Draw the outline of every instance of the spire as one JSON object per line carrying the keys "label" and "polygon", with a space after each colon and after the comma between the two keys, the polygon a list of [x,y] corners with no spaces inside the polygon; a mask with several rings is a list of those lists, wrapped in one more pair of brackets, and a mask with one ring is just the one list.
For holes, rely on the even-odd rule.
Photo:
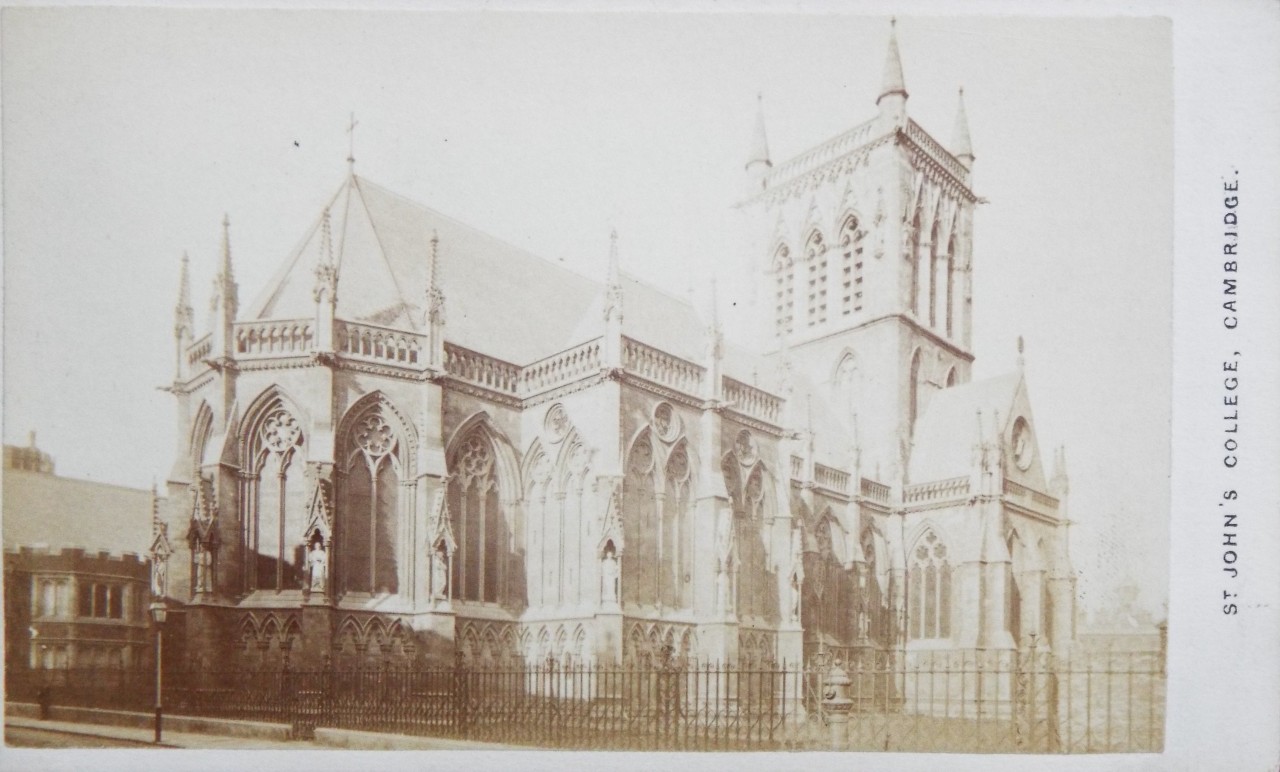
{"label": "spire", "polygon": [[888,96],[900,95],[903,101],[909,96],[906,90],[896,34],[896,18],[892,18],[890,36],[884,68],[881,92],[877,99],[877,105]]}
{"label": "spire", "polygon": [[972,148],[967,116],[964,101],[964,88],[959,87],[958,107],[953,132],[951,147],[952,152],[963,164],[967,169],[971,166],[974,159]]}
{"label": "spire", "polygon": [[762,93],[757,93],[757,116],[746,166],[747,170],[751,171],[756,164],[762,164],[763,168],[768,168],[772,166],[769,154],[763,108],[763,98]]}
{"label": "spire", "polygon": [[604,367],[609,368],[622,368],[622,347],[623,293],[618,252],[618,236],[616,228],[611,230],[609,254],[604,291],[602,314],[605,327],[603,353]]}
{"label": "spire", "polygon": [[1017,366],[1020,372],[1025,370],[1025,343],[1023,338],[1020,334],[1017,339],[1016,348],[1017,346]]}
{"label": "spire", "polygon": [[444,363],[445,297],[439,282],[439,233],[433,229],[431,234],[427,268],[426,299],[426,316],[425,320],[430,343],[430,349],[428,355],[428,366],[442,368]]}
{"label": "spire", "polygon": [[193,333],[193,317],[194,313],[191,301],[189,266],[189,255],[184,251],[181,262],[178,298],[175,308],[175,334],[181,336],[184,330],[189,334]]}
{"label": "spire", "polygon": [[224,213],[221,263],[218,276],[219,292],[228,321],[233,321],[238,307],[238,289],[234,279],[233,266],[229,235],[229,216]]}
{"label": "spire", "polygon": [[354,152],[354,132],[359,122],[354,118],[354,112],[350,112],[349,124],[346,130],[349,136],[349,152],[347,160],[350,176],[354,176],[354,165],[355,161]]}

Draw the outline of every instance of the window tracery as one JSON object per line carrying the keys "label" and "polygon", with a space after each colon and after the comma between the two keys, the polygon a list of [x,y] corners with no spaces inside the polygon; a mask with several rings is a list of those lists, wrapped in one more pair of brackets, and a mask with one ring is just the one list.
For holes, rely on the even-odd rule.
{"label": "window tracery", "polygon": [[917,543],[911,555],[911,563],[908,572],[908,630],[910,640],[950,638],[951,600],[951,567],[946,546],[931,529]]}
{"label": "window tracery", "polygon": [[306,495],[302,458],[305,437],[297,417],[277,399],[263,411],[262,417],[250,431],[249,453],[251,474],[242,504],[245,542],[253,559],[245,568],[248,589],[284,590],[301,588]]}
{"label": "window tracery", "polygon": [[341,518],[335,528],[340,586],[347,592],[393,593],[399,590],[399,561],[401,548],[398,537],[401,518],[401,494],[403,471],[407,465],[406,450],[400,433],[388,418],[385,406],[379,401],[355,418],[339,457],[347,459],[339,491]]}
{"label": "window tracery", "polygon": [[858,219],[851,214],[844,222],[841,229],[839,243],[841,251],[841,313],[846,316],[862,310],[863,304],[863,283],[864,279],[863,256],[863,242],[865,234],[859,227]]}
{"label": "window tracery", "polygon": [[790,255],[789,249],[784,243],[776,250],[773,263],[775,278],[775,330],[777,335],[782,336],[792,334],[794,326],[794,299],[795,267]]}
{"label": "window tracery", "polygon": [[821,235],[818,231],[814,231],[806,242],[805,257],[807,268],[807,305],[806,322],[809,327],[825,323],[827,319],[827,285],[828,263],[826,255],[826,248]]}

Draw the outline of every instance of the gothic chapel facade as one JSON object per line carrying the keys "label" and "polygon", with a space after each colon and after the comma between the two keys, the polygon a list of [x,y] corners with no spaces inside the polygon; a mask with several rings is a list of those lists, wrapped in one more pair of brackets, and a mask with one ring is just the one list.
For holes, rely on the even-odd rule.
{"label": "gothic chapel facade", "polygon": [[[619,266],[615,237],[603,283],[569,272],[350,174],[254,303],[241,306],[226,226],[207,335],[196,336],[185,257],[176,316],[178,443],[164,510],[156,522],[154,590],[171,605],[170,634],[185,660],[216,666],[433,661],[607,663],[674,655],[703,662],[797,661],[821,646],[895,652],[1071,645],[1075,587],[1067,549],[1066,478],[1062,451],[1046,476],[1022,372],[972,382],[973,154],[962,104],[948,150],[910,119],[896,39],[891,35],[876,116],[782,164],[772,164],[760,114],[745,171],[740,284],[721,287],[746,300],[723,318],[630,277]],[[753,345],[726,342],[726,326]]]}

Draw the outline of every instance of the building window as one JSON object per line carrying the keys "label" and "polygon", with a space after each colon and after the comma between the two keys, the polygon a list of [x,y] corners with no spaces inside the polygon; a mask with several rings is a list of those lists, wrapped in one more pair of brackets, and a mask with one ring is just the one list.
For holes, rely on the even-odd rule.
{"label": "building window", "polygon": [[931,639],[945,639],[950,637],[951,601],[951,569],[945,544],[941,542],[933,531],[928,531],[918,542],[911,555],[911,563],[908,573],[908,632],[910,640]]}
{"label": "building window", "polygon": [[506,586],[508,571],[510,532],[500,501],[495,452],[492,441],[482,428],[477,428],[462,441],[454,452],[449,466],[452,476],[449,485],[449,510],[453,518],[453,530],[459,546],[453,562],[452,590],[453,597],[461,600],[497,603],[509,600]]}
{"label": "building window", "polygon": [[251,589],[281,590],[301,588],[306,489],[301,459],[305,458],[303,432],[297,419],[278,401],[260,413],[261,418],[251,430],[248,457],[252,475],[245,500],[248,511],[246,515],[248,551],[253,557],[247,571]]}
{"label": "building window", "polygon": [[34,605],[36,610],[36,616],[45,617],[60,617],[67,613],[68,609],[67,598],[68,584],[66,580],[50,579],[39,579],[36,583],[36,601]]}
{"label": "building window", "polygon": [[344,474],[340,481],[340,519],[336,529],[339,574],[343,589],[350,592],[393,593],[398,591],[398,547],[401,481],[406,459],[402,434],[387,418],[379,404],[357,417],[350,425],[343,442]]}
{"label": "building window", "polygon": [[123,619],[123,597],[124,589],[123,585],[114,583],[85,583],[80,586],[79,603],[79,615],[83,617],[118,619]]}
{"label": "building window", "polygon": [[841,259],[841,315],[848,315],[863,310],[863,240],[865,233],[860,230],[857,217],[850,215],[842,225],[840,237]]}
{"label": "building window", "polygon": [[788,335],[793,331],[794,319],[794,265],[786,245],[780,245],[775,254],[773,269],[775,276],[775,331],[778,336]]}
{"label": "building window", "polygon": [[825,323],[827,316],[827,282],[828,264],[825,256],[826,250],[821,234],[815,230],[806,241],[805,258],[807,269],[807,311],[806,320],[808,327]]}

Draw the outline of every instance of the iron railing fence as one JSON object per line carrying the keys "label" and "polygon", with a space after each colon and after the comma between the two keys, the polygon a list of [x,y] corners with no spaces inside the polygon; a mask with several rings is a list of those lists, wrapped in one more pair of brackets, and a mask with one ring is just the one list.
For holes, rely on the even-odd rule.
{"label": "iron railing fence", "polygon": [[[292,724],[298,736],[307,736],[318,726],[561,748],[687,750],[823,749],[966,752],[1045,752],[1056,753],[1160,751],[1164,742],[1165,679],[1158,654],[1091,653],[1069,659],[1041,651],[893,652],[865,650],[813,658],[806,668],[773,663],[745,669],[679,661],[618,666],[473,666],[399,668],[387,667],[254,670],[165,669],[165,712]],[[154,675],[141,670],[13,670],[5,675],[10,700],[37,702],[42,688],[52,704],[149,711],[154,701]],[[848,673],[849,720],[841,732],[832,734],[829,675],[836,664]]]}

